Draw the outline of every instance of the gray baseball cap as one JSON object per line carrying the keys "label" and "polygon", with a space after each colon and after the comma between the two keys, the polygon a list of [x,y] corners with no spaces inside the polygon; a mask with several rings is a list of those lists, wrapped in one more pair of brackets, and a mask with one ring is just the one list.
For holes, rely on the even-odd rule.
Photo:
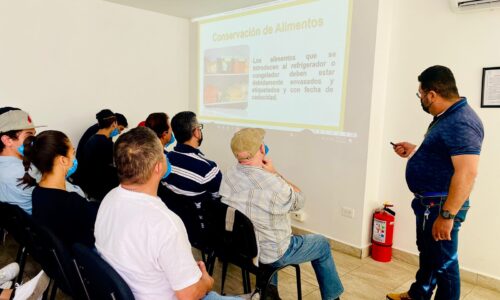
{"label": "gray baseball cap", "polygon": [[20,110],[10,110],[0,115],[0,132],[6,132],[16,130],[20,130],[31,129],[41,127],[46,127],[44,126],[37,126],[33,123],[31,118],[27,112]]}

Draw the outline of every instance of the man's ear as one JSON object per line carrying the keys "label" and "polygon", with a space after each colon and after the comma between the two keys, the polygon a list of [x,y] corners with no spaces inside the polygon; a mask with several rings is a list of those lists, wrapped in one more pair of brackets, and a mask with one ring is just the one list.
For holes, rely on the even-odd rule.
{"label": "man's ear", "polygon": [[9,136],[5,135],[2,135],[0,139],[2,143],[6,146],[7,146],[10,144],[11,138],[10,140]]}

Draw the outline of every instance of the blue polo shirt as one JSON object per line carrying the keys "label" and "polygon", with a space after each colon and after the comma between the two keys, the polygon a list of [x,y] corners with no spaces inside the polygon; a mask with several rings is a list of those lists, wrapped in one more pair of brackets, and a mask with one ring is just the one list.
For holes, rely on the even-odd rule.
{"label": "blue polo shirt", "polygon": [[477,115],[468,104],[466,98],[461,98],[441,115],[435,118],[429,126],[428,130],[422,143],[415,154],[409,159],[406,169],[406,179],[409,189],[414,193],[423,194],[433,192],[439,193],[448,192],[454,169],[451,158],[453,156],[471,154],[476,155],[480,154],[482,142],[484,137],[484,131],[482,123]]}
{"label": "blue polo shirt", "polygon": [[206,159],[201,151],[188,145],[182,144],[177,144],[174,148],[174,150],[167,153],[168,159],[172,167],[172,173],[161,183],[175,193],[187,196],[197,196],[207,192],[215,198],[219,196],[219,190],[222,178],[222,174],[216,163],[210,160]]}

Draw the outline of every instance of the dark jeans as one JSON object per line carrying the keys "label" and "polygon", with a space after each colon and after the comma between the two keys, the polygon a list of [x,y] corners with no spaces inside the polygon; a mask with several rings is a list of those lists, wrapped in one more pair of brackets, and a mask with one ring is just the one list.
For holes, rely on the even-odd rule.
{"label": "dark jeans", "polygon": [[415,198],[412,203],[412,207],[416,216],[416,228],[417,244],[419,252],[419,269],[416,275],[416,280],[411,286],[409,293],[412,299],[425,300],[430,299],[437,284],[435,300],[458,300],[460,297],[460,279],[458,257],[457,251],[458,245],[458,234],[461,224],[465,219],[469,205],[469,201],[467,200],[457,215],[455,219],[450,241],[435,241],[432,236],[432,229],[434,222],[438,216],[442,205],[446,201],[446,197],[435,197],[431,198]]}

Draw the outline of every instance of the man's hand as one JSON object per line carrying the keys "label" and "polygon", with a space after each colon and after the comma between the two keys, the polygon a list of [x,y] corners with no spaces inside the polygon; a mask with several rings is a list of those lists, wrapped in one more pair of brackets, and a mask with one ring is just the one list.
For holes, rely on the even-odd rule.
{"label": "man's hand", "polygon": [[209,291],[213,288],[214,280],[208,273],[206,269],[206,267],[203,261],[198,261],[197,264],[199,267],[202,273],[202,280],[207,280],[208,285],[209,283],[209,287],[208,289]]}
{"label": "man's hand", "polygon": [[395,144],[394,144],[393,148],[396,154],[397,154],[401,157],[406,158],[415,150],[416,147],[417,146],[408,142],[400,142]]}
{"label": "man's hand", "polygon": [[445,219],[440,216],[438,216],[438,217],[435,221],[432,228],[432,235],[435,241],[444,240],[451,240],[451,231],[453,227],[454,223],[454,219]]}
{"label": "man's hand", "polygon": [[269,158],[263,158],[262,163],[263,163],[262,168],[267,171],[273,174],[275,174],[277,173],[276,169],[275,169],[271,159]]}

